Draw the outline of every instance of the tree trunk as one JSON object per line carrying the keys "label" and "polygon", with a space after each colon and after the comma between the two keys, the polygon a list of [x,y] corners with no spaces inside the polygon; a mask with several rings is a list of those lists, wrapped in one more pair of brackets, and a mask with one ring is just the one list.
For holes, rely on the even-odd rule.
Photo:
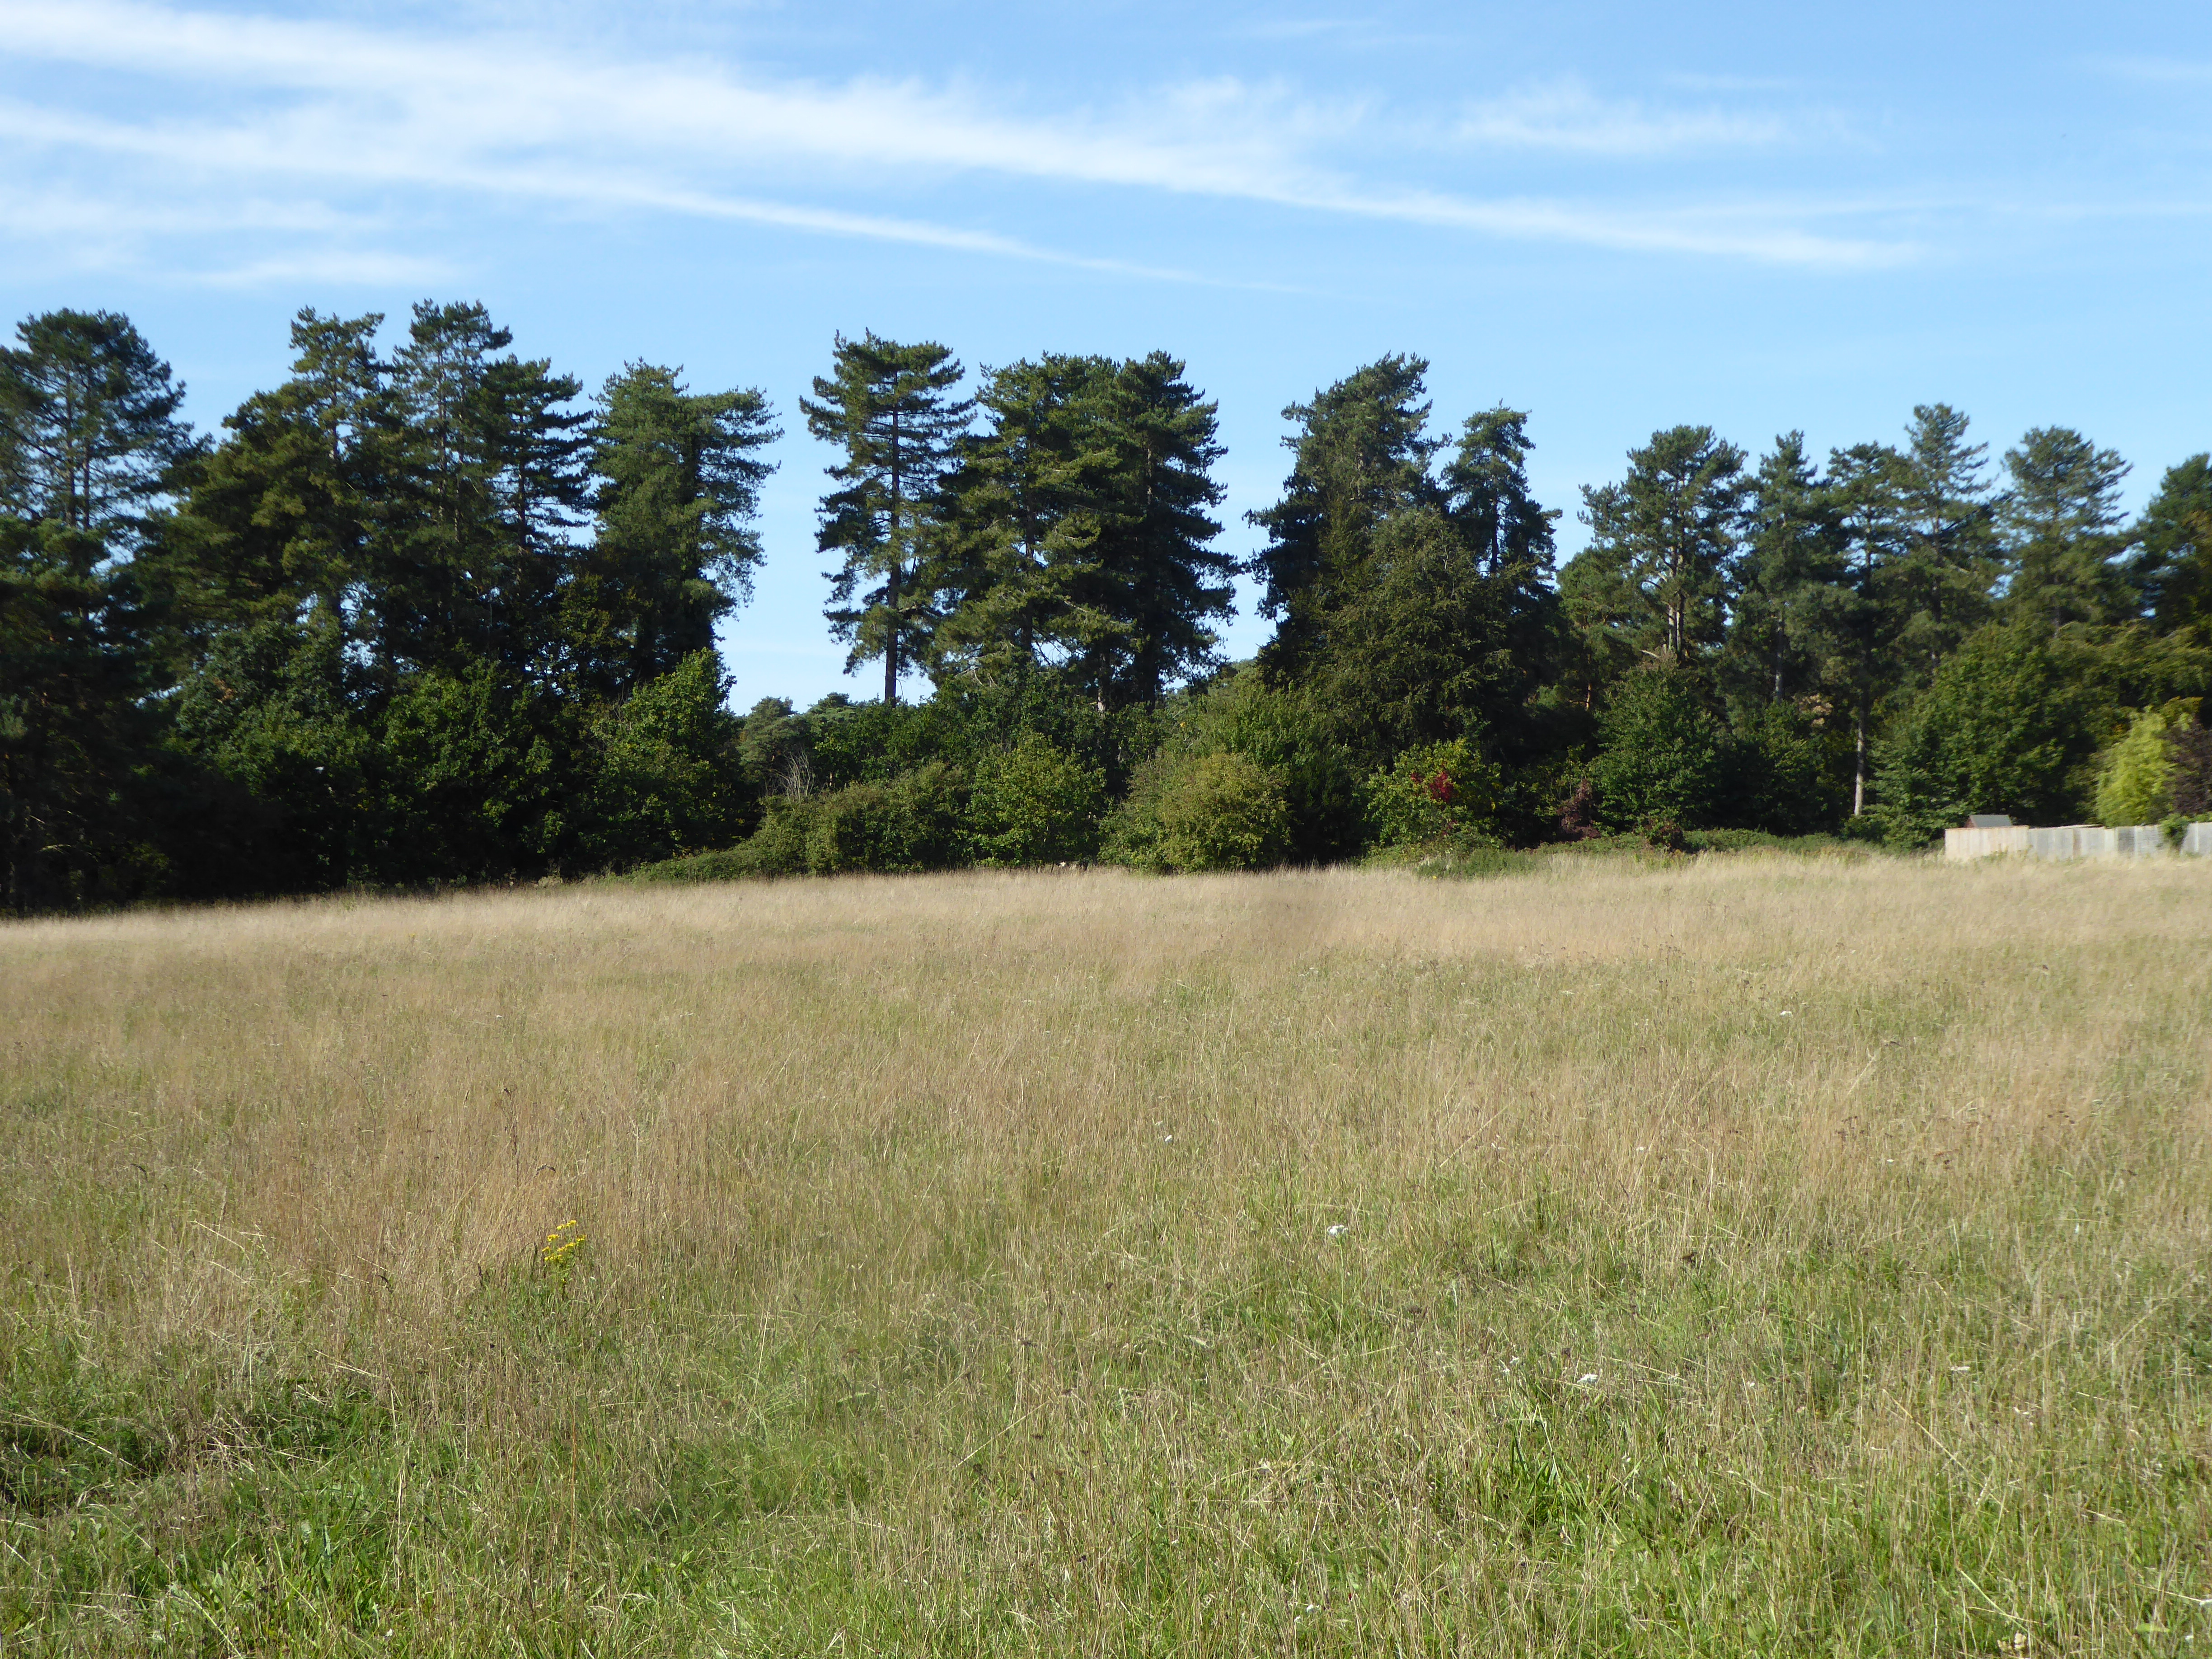
{"label": "tree trunk", "polygon": [[1852,816],[1856,818],[1863,812],[1867,744],[1866,734],[1866,714],[1863,702],[1855,714],[1855,764]]}
{"label": "tree trunk", "polygon": [[894,410],[891,417],[891,505],[888,530],[889,552],[886,586],[887,627],[885,646],[885,680],[883,702],[887,708],[896,704],[901,623],[899,610],[902,557],[900,538],[902,508],[902,455],[898,410]]}

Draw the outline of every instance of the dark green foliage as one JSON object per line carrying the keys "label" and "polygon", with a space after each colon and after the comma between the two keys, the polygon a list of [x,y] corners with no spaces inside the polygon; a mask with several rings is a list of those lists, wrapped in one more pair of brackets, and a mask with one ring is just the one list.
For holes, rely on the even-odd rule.
{"label": "dark green foliage", "polygon": [[812,720],[795,713],[788,699],[770,697],[760,700],[743,720],[738,752],[744,775],[756,789],[767,797],[793,799],[805,796],[814,787]]}
{"label": "dark green foliage", "polygon": [[2039,616],[2021,622],[1976,633],[1944,665],[1928,690],[1917,699],[1882,752],[1877,814],[1891,840],[1907,844],[1923,842],[1972,812],[2006,812],[2022,823],[2080,822],[2088,805],[2082,770],[2104,738],[2110,708],[2093,690],[2081,641],[2054,640]]}
{"label": "dark green foliage", "polygon": [[127,556],[145,536],[150,514],[177,482],[179,466],[195,453],[188,428],[176,418],[185,391],[125,317],[64,310],[27,319],[17,326],[17,347],[0,349],[0,513],[16,524],[40,528],[46,558],[88,573],[106,559]]}
{"label": "dark green foliage", "polygon": [[[1218,550],[1218,416],[1175,357],[1041,354],[986,373],[972,404],[949,348],[845,337],[803,408],[811,434],[840,447],[820,518],[836,629],[886,674],[882,700],[764,701],[735,718],[713,636],[766,556],[754,526],[775,418],[760,391],[690,392],[675,368],[631,362],[582,407],[576,380],[519,353],[481,305],[422,303],[387,349],[381,317],[295,316],[291,374],[195,440],[168,369],[122,317],[66,311],[27,319],[0,361],[0,907],[13,912],[135,901],[514,879],[599,870],[768,874],[1066,862],[1107,854],[1156,870],[1322,862],[1477,834],[1518,845],[1621,831],[1875,834],[1916,842],[1972,806],[2043,818],[2082,812],[2103,753],[2136,714],[2211,694],[2212,461],[2184,461],[2132,526],[2118,507],[2126,464],[2063,428],[2037,428],[2007,453],[2002,496],[1961,413],[1919,404],[1900,444],[1852,443],[1817,465],[1792,432],[1758,463],[1705,427],[1664,428],[1583,502],[1590,545],[1555,571],[1553,512],[1529,492],[1528,416],[1500,404],[1433,436],[1422,358],[1384,356],[1287,410],[1294,462],[1249,564],[1276,633],[1248,665],[1217,659],[1233,563]],[[2172,736],[2175,803],[2196,789],[2192,722]],[[897,702],[902,673],[933,678],[926,702]],[[1424,790],[1449,749],[1451,802]]]}
{"label": "dark green foliage", "polygon": [[2000,568],[1994,502],[1982,477],[1988,447],[1966,442],[1969,422],[1966,416],[1941,403],[1916,406],[1901,465],[1901,536],[1893,566],[1886,574],[1884,599],[1896,612],[1895,646],[1907,686],[1924,686],[1967,635],[1988,619]]}
{"label": "dark green foliage", "polygon": [[165,858],[148,840],[146,771],[160,727],[143,697],[155,688],[157,616],[131,557],[147,541],[158,503],[197,457],[186,429],[174,418],[183,391],[126,319],[111,313],[58,312],[19,325],[17,347],[0,351],[0,907],[12,910],[125,899],[163,890]]}
{"label": "dark green foliage", "polygon": [[2198,454],[2168,470],[2155,496],[2146,509],[2136,532],[2140,551],[2131,573],[2150,615],[2162,631],[2212,622],[2212,455]]}
{"label": "dark green foliage", "polygon": [[813,705],[803,716],[808,770],[814,789],[833,789],[860,781],[887,782],[937,760],[962,764],[972,757],[977,737],[944,698],[914,706],[852,702],[836,693]]}
{"label": "dark green foliage", "polygon": [[1665,823],[1678,830],[1708,827],[1723,803],[1728,779],[1728,742],[1725,730],[1687,672],[1662,667],[1633,673],[1621,683],[1601,720],[1601,748],[1590,768],[1600,822],[1622,830]]}
{"label": "dark green foliage", "polygon": [[609,379],[600,394],[592,466],[600,480],[594,496],[598,534],[580,553],[562,598],[562,629],[580,678],[594,691],[619,696],[712,645],[714,623],[750,592],[751,574],[764,556],[752,522],[769,466],[755,453],[778,437],[764,395],[750,389],[700,395],[687,392],[672,369],[635,362]]}
{"label": "dark green foliage", "polygon": [[1365,816],[1371,840],[1377,847],[1423,847],[1449,840],[1487,839],[1494,828],[1501,786],[1497,769],[1464,739],[1411,747],[1370,775],[1364,787]]}
{"label": "dark green foliage", "polygon": [[1247,665],[1172,703],[1164,714],[1161,754],[1190,757],[1226,753],[1245,757],[1280,783],[1286,817],[1286,854],[1293,863],[1323,863],[1355,854],[1361,845],[1359,780],[1348,754],[1331,736],[1310,698],[1295,690],[1270,684],[1259,667]]}
{"label": "dark green foliage", "polygon": [[1752,485],[1743,476],[1744,453],[1703,426],[1682,426],[1654,434],[1649,446],[1629,453],[1629,472],[1622,483],[1584,489],[1583,519],[1592,530],[1592,544],[1575,562],[1588,562],[1589,574],[1582,583],[1593,621],[1638,658],[1663,665],[1687,664],[1721,643],[1724,635],[1726,576],[1741,535],[1741,510]]}
{"label": "dark green foliage", "polygon": [[464,880],[538,873],[559,862],[569,842],[581,743],[574,709],[545,687],[511,677],[487,660],[453,674],[424,673],[411,677],[384,716],[381,746],[389,788],[390,838],[379,854],[383,880]]}
{"label": "dark green foliage", "polygon": [[1200,755],[1163,754],[1140,770],[1127,796],[1106,826],[1104,855],[1109,860],[1155,872],[1260,870],[1280,862],[1287,852],[1291,818],[1282,783],[1274,774],[1243,753],[1217,751]]}
{"label": "dark green foliage", "polygon": [[511,676],[543,676],[557,669],[562,653],[553,625],[568,550],[568,532],[580,522],[587,501],[586,416],[566,410],[582,388],[574,378],[552,374],[548,362],[499,355],[513,338],[477,304],[416,305],[405,343],[388,364],[390,461],[378,534],[370,540],[368,635],[388,676],[422,671],[448,674],[488,662]]}
{"label": "dark green foliage", "polygon": [[2003,458],[2013,484],[1998,513],[2008,560],[2004,608],[2009,618],[2055,629],[2074,622],[2098,624],[2116,622],[2135,613],[2135,596],[2118,558],[2122,548],[2118,490],[2130,467],[2115,451],[2097,449],[2079,434],[2063,428],[2038,428]]}
{"label": "dark green foliage", "polygon": [[2212,817],[2212,730],[2194,722],[2176,726],[2166,733],[2171,769],[2166,783],[2169,804],[2175,815],[2191,821]]}
{"label": "dark green foliage", "polygon": [[2086,822],[2094,808],[2095,756],[2125,729],[2131,711],[2203,696],[2212,682],[2212,656],[2187,634],[2161,636],[2138,623],[2106,629],[2071,625],[2052,634],[2036,616],[1977,631],[1944,666],[1929,689],[1911,705],[1883,751],[1877,817],[1893,842],[1917,845],[1970,812],[2004,812],[2022,823]]}
{"label": "dark green foliage", "polygon": [[374,876],[381,838],[379,733],[362,712],[336,617],[318,609],[303,623],[278,613],[218,634],[181,684],[173,702],[173,743],[208,775],[236,792],[224,816],[244,844],[238,888],[270,892],[326,890]]}
{"label": "dark green foliage", "polygon": [[[968,818],[968,786],[963,773],[934,761],[886,783],[853,783],[808,803],[806,812],[784,811],[793,825],[805,820],[805,866],[808,872],[824,875],[861,871],[899,872],[945,868],[965,861],[963,832]],[[763,849],[763,857],[787,857],[779,843]]]}
{"label": "dark green foliage", "polygon": [[907,345],[880,338],[871,331],[856,342],[836,337],[832,377],[813,380],[814,398],[799,404],[812,436],[842,447],[845,455],[829,472],[842,486],[822,502],[819,548],[843,560],[832,576],[832,606],[827,613],[838,636],[853,643],[848,667],[880,658],[884,664],[884,703],[896,702],[898,677],[908,667],[926,665],[931,655],[941,579],[935,565],[945,556],[939,522],[941,481],[951,465],[974,404],[948,396],[965,372],[949,349],[933,342]]}
{"label": "dark green foliage", "polygon": [[976,763],[969,811],[969,845],[977,863],[1021,866],[1087,860],[1095,855],[1107,796],[1103,774],[1031,732],[1007,749],[981,757]]}
{"label": "dark green foliage", "polygon": [[1810,714],[1802,704],[1769,702],[1738,721],[1730,730],[1721,818],[1729,824],[1781,835],[1805,835],[1838,822],[1850,813],[1852,750],[1848,733]]}
{"label": "dark green foliage", "polygon": [[700,648],[672,670],[639,686],[624,702],[596,710],[591,738],[596,770],[591,787],[591,810],[577,841],[584,862],[592,866],[620,866],[731,843],[749,829],[753,797],[743,782],[738,747],[740,722],[724,708],[728,683],[712,649]]}
{"label": "dark green foliage", "polygon": [[1304,673],[1325,644],[1331,614],[1358,585],[1377,527],[1394,513],[1437,503],[1440,491],[1429,472],[1430,460],[1442,444],[1426,434],[1425,359],[1391,355],[1283,412],[1299,429],[1284,441],[1296,459],[1280,502],[1251,517],[1270,538],[1249,568],[1263,582],[1262,614],[1277,619],[1277,633],[1261,657],[1269,672],[1292,678]]}
{"label": "dark green foliage", "polygon": [[1558,607],[1551,590],[1553,513],[1537,506],[1527,489],[1525,415],[1502,406],[1472,416],[1439,480],[1428,469],[1441,444],[1427,436],[1420,360],[1386,358],[1287,413],[1305,427],[1292,444],[1297,460],[1279,506],[1255,518],[1273,538],[1253,568],[1268,581],[1267,603],[1281,620],[1261,664],[1279,685],[1296,684],[1331,740],[1343,747],[1356,775],[1413,746],[1459,740],[1519,751],[1529,735],[1523,711],[1557,656]]}
{"label": "dark green foliage", "polygon": [[186,601],[180,623],[196,637],[274,612],[291,612],[309,605],[358,635],[370,622],[361,601],[380,557],[379,541],[398,524],[390,508],[398,488],[400,422],[386,366],[374,343],[384,318],[327,319],[307,308],[291,325],[294,376],[273,391],[256,393],[222,422],[229,435],[212,449],[192,480],[180,514],[161,549],[162,572]]}
{"label": "dark green foliage", "polygon": [[1748,499],[1740,556],[1730,572],[1732,624],[1720,667],[1722,680],[1734,703],[1753,708],[1816,694],[1827,687],[1829,665],[1844,629],[1842,585],[1844,568],[1844,532],[1837,501],[1805,452],[1802,432],[1778,436],[1773,451],[1761,459]]}
{"label": "dark green foliage", "polygon": [[1025,686],[1034,676],[1052,675],[1102,709],[1157,703],[1170,684],[1212,665],[1212,622],[1230,610],[1231,559],[1209,547],[1220,527],[1206,512],[1221,497],[1209,471],[1222,452],[1215,441],[1216,412],[1184,380],[1182,362],[1157,353],[1119,364],[1101,358],[1048,356],[991,372],[978,398],[991,424],[965,445],[951,490],[945,622],[939,631],[937,672]]}
{"label": "dark green foliage", "polygon": [[1310,684],[1315,700],[1358,764],[1371,766],[1415,745],[1467,738],[1480,742],[1494,719],[1511,716],[1528,689],[1530,659],[1513,650],[1510,590],[1488,577],[1456,526],[1438,510],[1421,507],[1388,520],[1376,536],[1362,582],[1335,611]]}
{"label": "dark green foliage", "polygon": [[650,881],[712,880],[866,872],[900,873],[947,868],[969,861],[969,787],[964,771],[941,762],[930,762],[884,781],[860,781],[815,795],[772,794],[763,802],[759,827],[736,847],[645,866],[637,878]]}

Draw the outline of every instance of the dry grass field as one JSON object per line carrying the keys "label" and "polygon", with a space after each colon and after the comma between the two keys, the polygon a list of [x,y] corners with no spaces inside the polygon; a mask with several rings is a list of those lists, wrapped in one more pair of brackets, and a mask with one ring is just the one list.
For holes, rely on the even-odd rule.
{"label": "dry grass field", "polygon": [[1483,881],[1370,872],[1149,880],[1096,872],[639,890],[609,884],[415,902],[335,902],[0,927],[0,1654],[2212,1655],[2211,884],[2197,867],[1980,866],[1740,855],[1647,866],[1567,861]]}

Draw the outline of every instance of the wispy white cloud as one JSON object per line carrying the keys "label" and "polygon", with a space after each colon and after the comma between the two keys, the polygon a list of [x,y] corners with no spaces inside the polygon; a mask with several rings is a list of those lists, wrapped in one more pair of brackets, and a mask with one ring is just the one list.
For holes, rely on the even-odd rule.
{"label": "wispy white cloud", "polygon": [[[1323,102],[1225,77],[1185,83],[1122,106],[1034,116],[1009,113],[1007,100],[969,87],[866,76],[830,84],[690,64],[599,61],[514,35],[433,36],[166,6],[146,0],[0,0],[0,33],[13,57],[75,66],[159,88],[148,115],[118,114],[130,101],[104,96],[99,115],[57,101],[0,105],[0,145],[131,160],[142,188],[110,178],[110,194],[192,204],[218,217],[238,195],[393,185],[740,221],[1155,277],[1187,276],[908,216],[817,204],[823,195],[881,196],[886,186],[967,174],[1232,200],[1515,238],[1813,265],[1865,266],[1911,257],[1910,245],[1878,235],[1832,235],[1787,206],[1738,205],[1725,210],[1474,197],[1367,176],[1348,166],[1390,123],[1356,100]],[[1469,112],[1458,137],[1479,143],[1626,156],[1671,147],[1763,143],[1761,118],[1658,113],[1599,101],[1570,84],[1516,94]],[[0,226],[36,232],[33,209],[0,200]]]}
{"label": "wispy white cloud", "polygon": [[2138,56],[2102,58],[2095,61],[2106,72],[2120,78],[2145,83],[2191,86],[2212,85],[2212,61]]}
{"label": "wispy white cloud", "polygon": [[1772,147],[1792,139],[1790,125],[1772,114],[1733,112],[1711,107],[1691,109],[1656,108],[1640,101],[1601,99],[1579,81],[1566,80],[1522,88],[1504,96],[1472,106],[1458,125],[1459,137],[1468,142],[1508,149],[1543,150],[1602,156],[1654,156],[1698,150]]}

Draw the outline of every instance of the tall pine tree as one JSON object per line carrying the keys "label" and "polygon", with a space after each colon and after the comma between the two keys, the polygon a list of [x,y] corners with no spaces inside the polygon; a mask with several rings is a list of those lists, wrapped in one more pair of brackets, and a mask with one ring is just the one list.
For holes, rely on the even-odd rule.
{"label": "tall pine tree", "polygon": [[1218,411],[1185,378],[1185,365],[1163,351],[1113,367],[1096,385],[1097,446],[1106,456],[1103,526],[1072,591],[1079,610],[1096,620],[1079,649],[1085,681],[1099,707],[1157,704],[1170,685],[1211,664],[1216,639],[1211,625],[1232,610],[1234,560],[1211,545],[1222,527],[1208,513],[1223,497],[1211,470],[1224,452],[1217,441]]}
{"label": "tall pine tree", "polygon": [[133,893],[146,879],[138,777],[156,740],[146,695],[156,686],[141,582],[132,563],[198,449],[178,413],[184,391],[128,319],[116,313],[58,311],[19,324],[16,347],[0,350],[0,908],[16,910]]}
{"label": "tall pine tree", "polygon": [[2078,433],[2061,427],[2033,428],[2003,459],[2011,483],[1998,513],[2006,559],[2004,610],[2009,621],[2032,621],[2054,630],[2069,622],[2106,623],[2134,613],[2134,594],[2116,556],[2121,552],[2119,489],[2130,468],[2115,451],[2099,449]]}
{"label": "tall pine tree", "polygon": [[1282,412],[1297,428],[1283,441],[1296,459],[1279,502],[1249,516],[1269,540],[1246,568],[1263,583],[1261,613],[1277,621],[1276,633],[1260,655],[1262,665],[1273,676],[1296,678],[1325,650],[1329,617],[1357,589],[1378,526],[1395,512],[1437,504],[1441,494],[1428,468],[1441,442],[1427,434],[1426,361],[1415,356],[1387,356]]}
{"label": "tall pine tree", "polygon": [[774,468],[758,453],[780,435],[764,394],[755,389],[694,394],[666,368],[635,362],[608,380],[599,394],[592,455],[597,534],[575,556],[562,599],[564,644],[575,680],[593,691],[620,697],[713,645],[715,622],[746,597],[763,553],[755,525],[761,486]]}
{"label": "tall pine tree", "polygon": [[1741,451],[1703,426],[1682,426],[1655,433],[1649,445],[1629,453],[1629,472],[1621,483],[1583,489],[1583,519],[1592,531],[1591,545],[1577,557],[1618,589],[1621,631],[1640,656],[1662,665],[1687,665],[1722,642],[1727,574],[1737,548],[1741,507],[1750,489]]}
{"label": "tall pine tree", "polygon": [[880,657],[884,665],[884,705],[896,704],[901,672],[927,663],[938,611],[938,575],[929,567],[941,551],[935,537],[942,480],[953,464],[974,404],[950,396],[964,371],[948,349],[936,343],[898,343],[868,332],[857,341],[836,337],[831,376],[813,380],[814,397],[799,404],[811,435],[842,447],[844,458],[828,471],[842,487],[825,496],[821,506],[820,550],[842,556],[841,568],[830,574],[833,601],[827,613],[838,636],[852,643],[848,666]]}
{"label": "tall pine tree", "polygon": [[569,550],[568,538],[587,507],[586,415],[569,407],[582,392],[575,378],[552,374],[549,362],[500,355],[513,339],[478,304],[416,305],[405,343],[392,361],[392,387],[398,424],[393,530],[380,543],[381,566],[374,585],[380,653],[392,669],[432,668],[451,672],[477,662],[495,662],[508,676],[541,674],[553,667],[557,653],[554,603]]}
{"label": "tall pine tree", "polygon": [[1987,446],[1967,443],[1968,418],[1941,403],[1915,406],[1899,477],[1904,510],[1903,533],[1889,582],[1889,600],[1899,614],[1896,645],[1905,680],[1917,687],[1930,684],[1946,658],[1990,615],[1990,591],[1998,575],[1993,502],[1982,476]]}

